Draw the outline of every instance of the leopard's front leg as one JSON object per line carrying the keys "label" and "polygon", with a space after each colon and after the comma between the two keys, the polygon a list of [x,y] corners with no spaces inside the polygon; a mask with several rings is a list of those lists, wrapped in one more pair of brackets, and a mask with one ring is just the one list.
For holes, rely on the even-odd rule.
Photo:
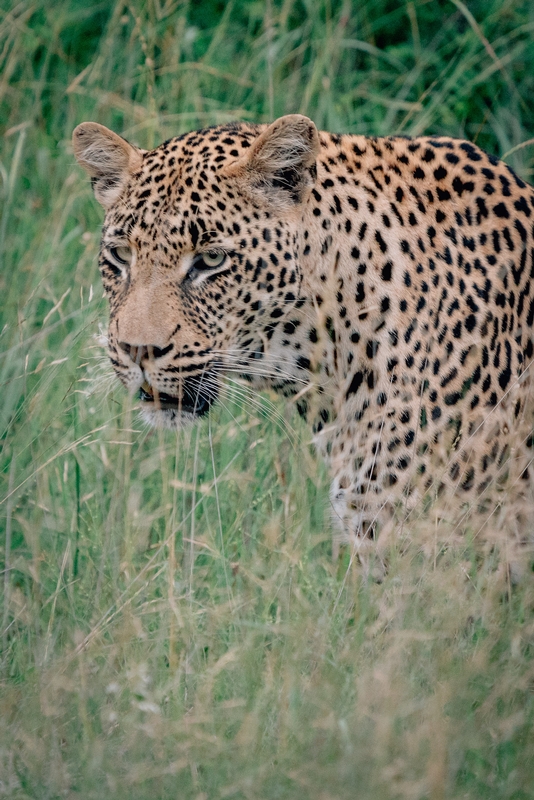
{"label": "leopard's front leg", "polygon": [[410,471],[402,468],[409,465],[409,452],[403,441],[397,447],[395,433],[391,429],[395,424],[392,417],[377,414],[355,422],[352,418],[339,418],[329,446],[329,460],[333,479],[330,494],[331,513],[334,530],[334,554],[340,543],[348,543],[358,551],[360,560],[365,552],[376,551],[376,543],[379,535],[381,542],[388,538],[388,534],[417,501],[415,489],[410,483]]}

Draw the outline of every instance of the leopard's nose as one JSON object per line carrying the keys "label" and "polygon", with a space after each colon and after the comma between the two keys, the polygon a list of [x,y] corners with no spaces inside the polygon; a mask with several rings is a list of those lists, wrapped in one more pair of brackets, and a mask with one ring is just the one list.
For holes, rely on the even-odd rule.
{"label": "leopard's nose", "polygon": [[161,348],[154,345],[135,345],[125,342],[119,341],[118,345],[136,364],[140,365],[145,361],[153,361],[163,357],[173,349],[173,345],[172,343],[165,347]]}

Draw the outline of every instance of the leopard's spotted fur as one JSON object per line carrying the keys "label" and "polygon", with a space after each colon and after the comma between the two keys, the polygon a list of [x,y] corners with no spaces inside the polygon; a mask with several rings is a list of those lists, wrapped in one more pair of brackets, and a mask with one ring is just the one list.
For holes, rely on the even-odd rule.
{"label": "leopard's spotted fur", "polygon": [[331,464],[334,517],[355,542],[372,534],[376,523],[441,492],[486,509],[506,484],[531,503],[531,443],[532,415],[530,367],[533,356],[534,286],[534,192],[507,165],[468,142],[444,137],[382,138],[318,133],[308,118],[291,114],[266,127],[239,123],[197,131],[169,140],[151,152],[141,151],[96,123],[84,123],[73,132],[76,157],[92,177],[96,196],[106,210],[100,259],[104,285],[110,302],[109,355],[120,380],[132,391],[141,390],[145,413],[154,423],[174,427],[205,412],[217,396],[225,371],[238,372],[259,388],[269,386],[295,402],[313,428],[317,445]]}

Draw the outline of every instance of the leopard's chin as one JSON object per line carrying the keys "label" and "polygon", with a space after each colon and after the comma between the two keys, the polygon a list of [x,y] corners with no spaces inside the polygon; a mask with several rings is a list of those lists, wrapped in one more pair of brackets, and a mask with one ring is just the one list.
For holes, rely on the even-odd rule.
{"label": "leopard's chin", "polygon": [[143,419],[153,427],[175,430],[180,430],[191,425],[200,418],[207,414],[217,395],[213,388],[208,392],[205,388],[197,383],[193,384],[189,381],[183,388],[182,396],[177,396],[162,392],[156,392],[146,380],[139,389],[139,398],[141,402],[141,414]]}
{"label": "leopard's chin", "polygon": [[192,425],[199,419],[201,415],[170,408],[159,408],[151,407],[147,404],[143,404],[140,409],[142,419],[152,427],[157,428],[177,431],[182,430]]}

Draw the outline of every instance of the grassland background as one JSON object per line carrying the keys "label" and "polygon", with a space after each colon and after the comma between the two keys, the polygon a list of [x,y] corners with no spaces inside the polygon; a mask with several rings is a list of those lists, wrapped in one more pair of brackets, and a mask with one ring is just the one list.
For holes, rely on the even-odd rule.
{"label": "grassland background", "polygon": [[0,2],[0,345],[1,527],[0,798],[246,799],[405,800],[528,800],[534,797],[534,586],[528,562],[513,584],[509,576],[506,529],[496,547],[477,548],[474,530],[442,538],[431,520],[407,526],[388,552],[389,568],[382,584],[366,579],[347,553],[332,564],[326,472],[309,447],[309,435],[292,413],[270,397],[235,391],[201,426],[176,436],[144,430],[130,401],[113,382],[95,335],[107,317],[95,262],[102,214],[72,156],[69,137],[76,123],[93,118],[147,148],[176,133],[237,118],[263,122],[287,112],[306,112],[324,129],[371,134],[447,133],[465,137],[502,156],[527,180],[534,177],[534,145],[518,146],[534,137],[534,4],[526,0],[436,0],[339,2],[335,0],[84,2],[77,0]]}

